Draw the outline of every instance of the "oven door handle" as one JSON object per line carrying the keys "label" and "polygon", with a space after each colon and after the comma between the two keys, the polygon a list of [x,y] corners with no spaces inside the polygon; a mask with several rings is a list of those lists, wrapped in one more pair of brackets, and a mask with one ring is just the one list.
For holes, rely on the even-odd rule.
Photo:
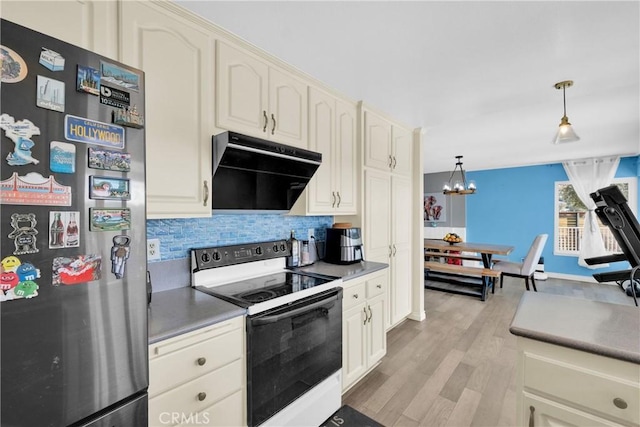
{"label": "oven door handle", "polygon": [[271,316],[267,316],[254,318],[250,321],[254,325],[263,325],[275,323],[287,318],[290,318],[313,310],[320,307],[326,306],[330,304],[332,305],[340,299],[340,295],[336,295],[329,298],[324,299],[308,305],[279,314]]}

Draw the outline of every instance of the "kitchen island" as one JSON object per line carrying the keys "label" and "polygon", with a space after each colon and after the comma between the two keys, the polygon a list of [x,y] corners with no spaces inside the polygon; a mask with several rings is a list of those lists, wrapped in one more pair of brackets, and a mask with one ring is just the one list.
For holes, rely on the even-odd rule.
{"label": "kitchen island", "polygon": [[518,336],[517,385],[517,425],[545,425],[563,423],[577,425],[640,425],[640,311],[635,307],[541,293],[526,292],[522,298],[510,328],[511,333]]}

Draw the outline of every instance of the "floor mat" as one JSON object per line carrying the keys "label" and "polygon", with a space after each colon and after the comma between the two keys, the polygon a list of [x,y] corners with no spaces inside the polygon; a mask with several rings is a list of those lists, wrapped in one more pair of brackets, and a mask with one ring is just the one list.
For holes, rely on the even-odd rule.
{"label": "floor mat", "polygon": [[323,423],[320,427],[384,427],[383,425],[347,405],[344,405]]}

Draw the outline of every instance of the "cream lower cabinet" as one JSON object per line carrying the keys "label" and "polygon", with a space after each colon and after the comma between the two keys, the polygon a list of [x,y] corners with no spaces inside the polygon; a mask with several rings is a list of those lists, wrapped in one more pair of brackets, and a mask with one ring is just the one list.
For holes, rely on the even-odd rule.
{"label": "cream lower cabinet", "polygon": [[291,213],[301,215],[330,215],[335,214],[348,215],[357,213],[356,186],[358,168],[356,164],[357,156],[357,106],[353,103],[337,98],[330,94],[314,87],[309,87],[309,149],[321,153],[323,157],[322,163],[309,183],[304,193],[296,203]]}
{"label": "cream lower cabinet", "polygon": [[274,66],[249,51],[222,41],[218,41],[216,63],[216,103],[216,114],[218,127],[302,148],[307,148],[307,85],[302,81]]}
{"label": "cream lower cabinet", "polygon": [[343,365],[342,369],[343,383],[343,392],[349,389],[378,363],[386,353],[386,328],[385,316],[386,310],[387,272],[385,268],[385,270],[354,279],[343,283]]}
{"label": "cream lower cabinet", "polygon": [[105,56],[117,59],[117,20],[118,6],[116,2],[96,1],[86,0],[48,1],[3,0],[1,6],[2,18]]}
{"label": "cream lower cabinet", "polygon": [[211,196],[209,192],[212,172],[211,141],[213,131],[214,47],[210,29],[191,15],[169,2],[123,1],[120,5],[120,23],[121,61],[145,72],[146,113],[145,117],[147,181],[147,218],[205,217],[211,216]]}
{"label": "cream lower cabinet", "polygon": [[364,212],[365,231],[364,238],[366,259],[371,261],[388,263],[390,266],[387,327],[394,326],[406,318],[411,312],[412,295],[411,290],[411,209],[412,203],[411,196],[412,188],[411,181],[407,178],[367,168],[364,173],[365,187]]}
{"label": "cream lower cabinet", "polygon": [[149,349],[149,426],[240,426],[246,425],[246,366],[244,324],[244,317],[238,317],[220,323],[153,344]]}
{"label": "cream lower cabinet", "polygon": [[517,425],[530,427],[539,426],[640,426],[640,365],[529,339],[518,336],[517,387]]}

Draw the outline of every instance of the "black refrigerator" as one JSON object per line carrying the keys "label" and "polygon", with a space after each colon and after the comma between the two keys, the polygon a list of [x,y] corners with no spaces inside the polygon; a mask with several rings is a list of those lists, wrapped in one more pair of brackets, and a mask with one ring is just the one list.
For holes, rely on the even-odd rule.
{"label": "black refrigerator", "polygon": [[0,92],[0,182],[1,225],[0,332],[0,426],[87,426],[147,426],[148,349],[147,332],[144,90],[144,72],[5,20],[1,20],[0,50],[2,70]]}

